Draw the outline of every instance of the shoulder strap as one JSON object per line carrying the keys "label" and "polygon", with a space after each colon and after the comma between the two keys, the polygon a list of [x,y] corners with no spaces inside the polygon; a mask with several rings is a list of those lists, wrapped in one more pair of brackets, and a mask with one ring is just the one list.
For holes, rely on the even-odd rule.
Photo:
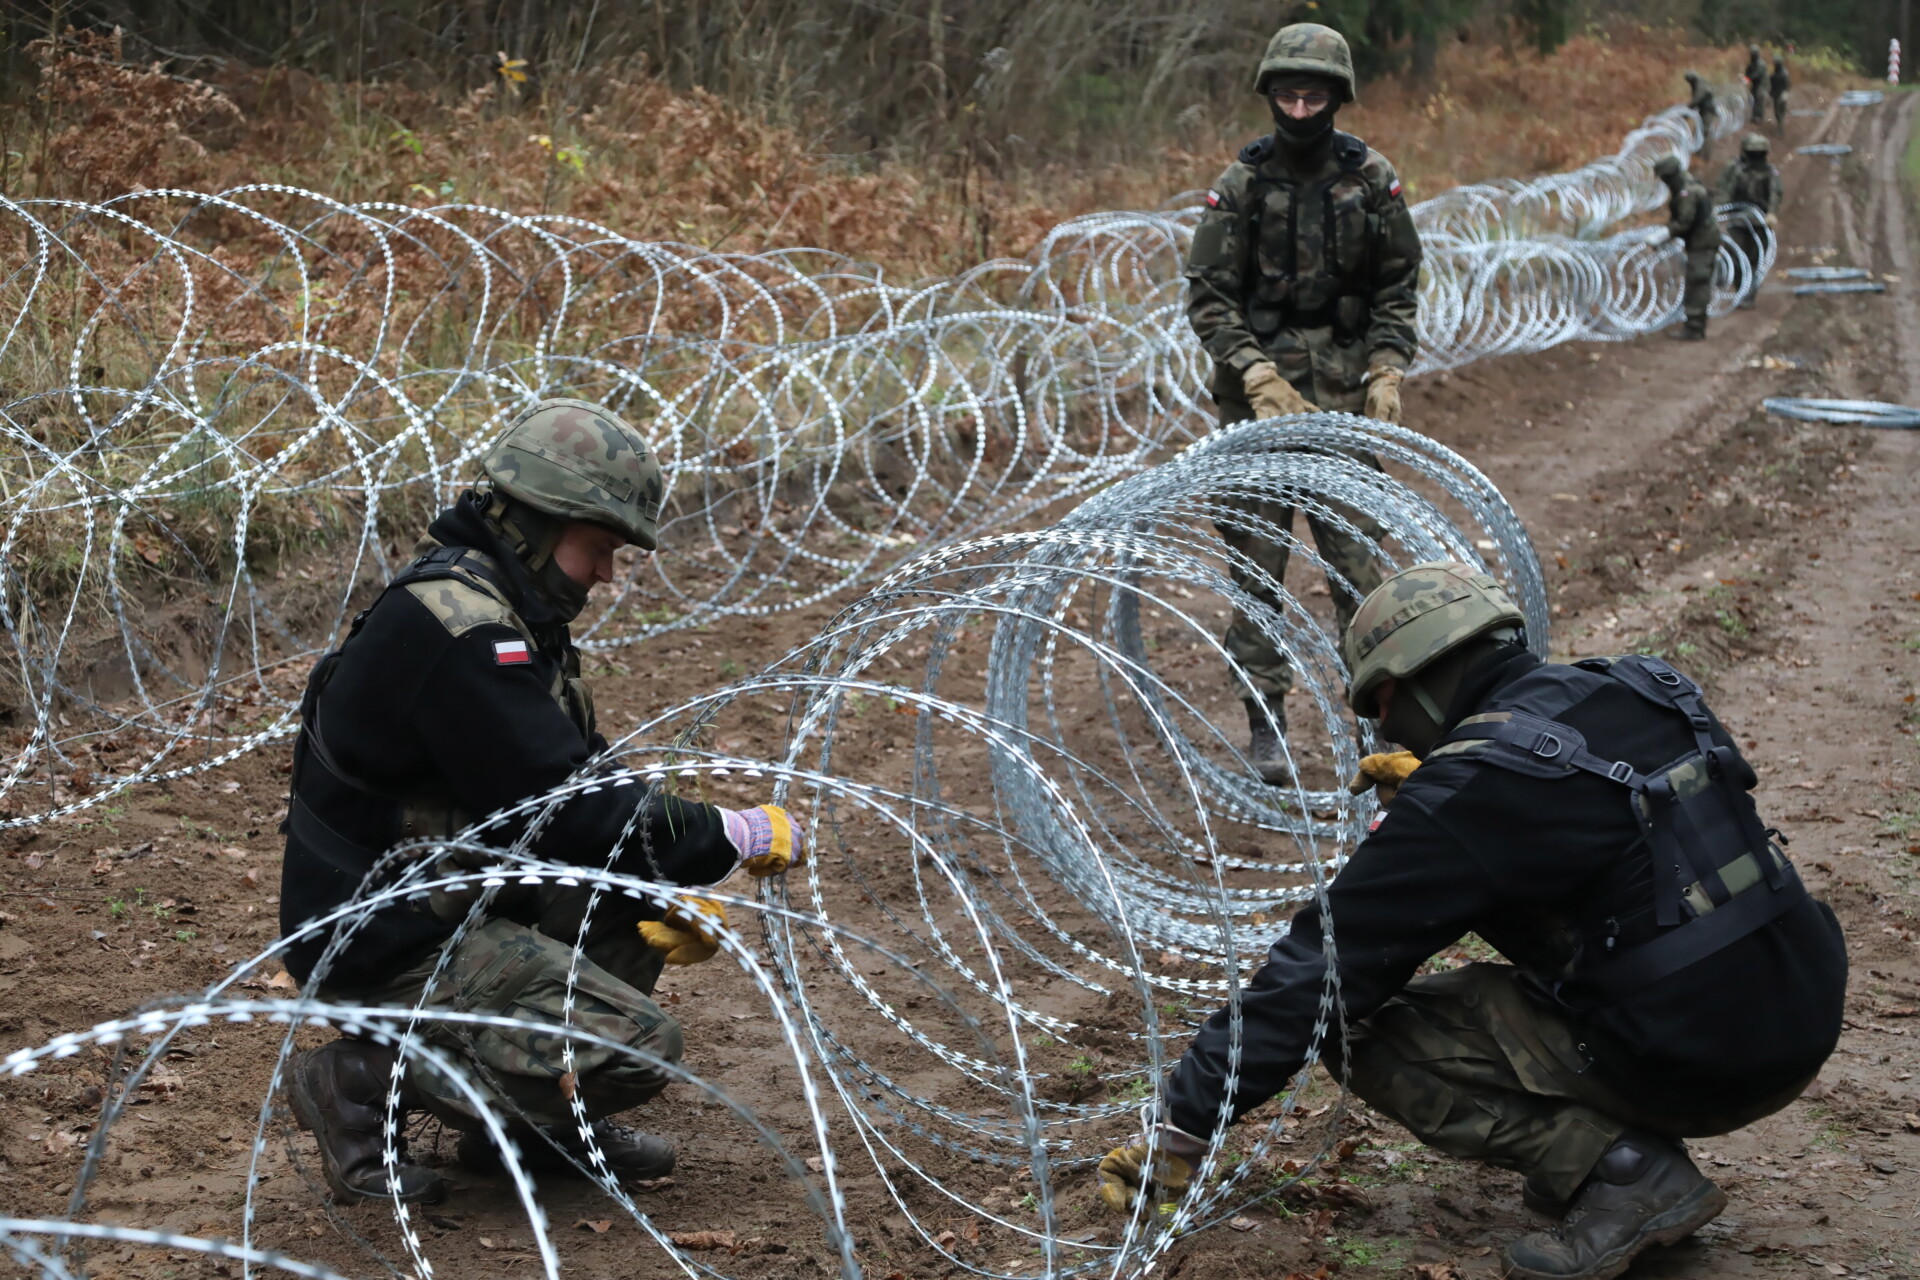
{"label": "shoulder strap", "polygon": [[1238,159],[1243,163],[1256,167],[1264,162],[1272,153],[1276,144],[1273,136],[1269,134],[1257,138],[1246,144],[1238,153]]}
{"label": "shoulder strap", "polygon": [[1364,166],[1368,150],[1367,144],[1356,136],[1335,129],[1332,144],[1332,154],[1342,170],[1348,172],[1357,172]]}

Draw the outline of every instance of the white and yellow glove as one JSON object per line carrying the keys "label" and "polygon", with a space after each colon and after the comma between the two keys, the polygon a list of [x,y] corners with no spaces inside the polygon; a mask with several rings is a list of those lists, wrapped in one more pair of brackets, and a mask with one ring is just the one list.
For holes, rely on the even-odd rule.
{"label": "white and yellow glove", "polygon": [[706,961],[719,951],[719,940],[714,928],[727,924],[723,905],[713,899],[696,898],[686,900],[673,907],[661,921],[641,921],[638,926],[642,938],[650,946],[665,953],[665,963],[671,965],[690,965]]}
{"label": "white and yellow glove", "polygon": [[1364,413],[1367,418],[1396,425],[1400,424],[1402,411],[1400,387],[1405,375],[1404,370],[1388,364],[1376,364],[1369,371],[1366,378]]}
{"label": "white and yellow glove", "polygon": [[774,805],[764,805],[748,810],[721,809],[727,838],[738,854],[739,862],[752,877],[760,878],[784,873],[792,867],[806,864],[805,832],[803,825],[784,808]]}
{"label": "white and yellow glove", "polygon": [[1100,1199],[1109,1209],[1123,1213],[1131,1212],[1141,1195],[1154,1194],[1159,1203],[1175,1202],[1188,1190],[1197,1162],[1206,1151],[1208,1143],[1169,1124],[1158,1125],[1157,1146],[1151,1166],[1147,1165],[1149,1142],[1145,1136],[1130,1146],[1113,1148],[1100,1162],[1097,1169]]}

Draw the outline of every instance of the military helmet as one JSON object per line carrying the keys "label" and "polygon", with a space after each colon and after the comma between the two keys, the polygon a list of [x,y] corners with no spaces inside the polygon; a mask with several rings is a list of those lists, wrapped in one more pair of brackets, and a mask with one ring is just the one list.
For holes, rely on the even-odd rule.
{"label": "military helmet", "polygon": [[1701,79],[1700,73],[1690,70],[1684,73],[1684,78],[1691,83],[1698,83]]}
{"label": "military helmet", "polygon": [[1761,54],[1761,48],[1756,44],[1750,45],[1750,56],[1758,58]]}
{"label": "military helmet", "polygon": [[1681,160],[1675,155],[1670,153],[1660,157],[1654,164],[1653,169],[1656,176],[1664,179],[1678,174],[1682,168]]}
{"label": "military helmet", "polygon": [[1750,154],[1766,155],[1770,153],[1770,140],[1761,133],[1751,133],[1743,140],[1742,149],[1743,154]]}
{"label": "military helmet", "polygon": [[1418,564],[1389,577],[1360,603],[1345,633],[1345,655],[1350,674],[1347,703],[1359,716],[1378,717],[1377,690],[1384,679],[1409,677],[1463,644],[1504,628],[1524,628],[1524,614],[1493,577],[1457,560]]}
{"label": "military helmet", "polygon": [[1281,28],[1271,39],[1257,70],[1254,87],[1256,92],[1265,95],[1269,79],[1287,73],[1322,76],[1334,80],[1339,86],[1339,102],[1350,103],[1356,101],[1356,84],[1350,48],[1345,38],[1331,27],[1311,23],[1297,23]]}
{"label": "military helmet", "polygon": [[639,432],[605,407],[581,400],[560,398],[543,400],[518,414],[482,461],[482,468],[500,491],[551,517],[595,523],[622,533],[629,542],[651,551],[657,548],[656,525],[664,493],[664,477],[650,445]]}

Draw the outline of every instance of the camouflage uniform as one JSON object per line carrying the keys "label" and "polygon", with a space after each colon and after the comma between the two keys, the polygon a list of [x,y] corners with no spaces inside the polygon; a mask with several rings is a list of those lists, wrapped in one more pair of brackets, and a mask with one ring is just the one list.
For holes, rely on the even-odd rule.
{"label": "camouflage uniform", "polygon": [[[657,1095],[671,1079],[661,1064],[678,1064],[683,1053],[682,1029],[650,996],[664,964],[662,953],[636,941],[638,921],[659,915],[620,894],[601,893],[578,962],[573,956],[590,889],[542,886],[521,920],[497,915],[469,928],[447,958],[428,1007],[501,1015],[548,1027],[567,1026],[636,1051],[632,1056],[576,1039],[571,1069],[565,1058],[566,1038],[549,1031],[422,1021],[417,1037],[468,1067],[466,1078],[495,1113],[542,1125],[564,1125],[573,1117],[561,1079],[572,1070],[571,1087],[591,1119],[629,1109]],[[435,950],[387,980],[360,987],[322,985],[320,999],[413,1008],[421,1002],[442,953]],[[456,1129],[478,1128],[478,1113],[465,1094],[421,1057],[413,1058],[409,1078],[427,1109]]]}
{"label": "camouflage uniform", "polygon": [[1685,280],[1682,307],[1689,332],[1704,334],[1712,295],[1712,285],[1721,235],[1711,196],[1703,185],[1689,173],[1680,169],[1669,182],[1670,196],[1668,229],[1671,235],[1685,245]]}
{"label": "camouflage uniform", "polygon": [[[1767,158],[1767,144],[1764,137],[1755,134],[1746,141],[1741,155],[1730,162],[1722,172],[1716,194],[1722,204],[1747,205],[1771,222],[1777,217],[1783,195],[1780,171]],[[1733,244],[1748,262],[1757,265],[1760,259],[1761,241],[1759,230],[1744,219],[1731,220],[1727,233]],[[1750,286],[1740,305],[1747,308],[1753,305],[1758,283],[1757,277],[1750,277]]]}
{"label": "camouflage uniform", "polygon": [[1776,125],[1783,130],[1789,109],[1790,85],[1790,77],[1784,59],[1776,59],[1775,66],[1770,78],[1770,88]]}
{"label": "camouflage uniform", "polygon": [[1755,46],[1750,51],[1750,58],[1743,74],[1749,86],[1751,102],[1750,122],[1757,124],[1764,123],[1769,77],[1769,72],[1764,58]]}
{"label": "camouflage uniform", "polygon": [[[1365,377],[1373,366],[1407,369],[1417,349],[1417,286],[1423,251],[1393,166],[1359,139],[1335,130],[1322,143],[1298,149],[1271,135],[1247,145],[1217,181],[1193,238],[1187,266],[1189,322],[1215,364],[1211,389],[1223,426],[1254,417],[1241,377],[1255,363],[1269,360],[1306,401],[1324,411],[1360,412],[1365,404]],[[1381,577],[1366,544],[1315,515],[1307,521],[1321,556],[1327,562],[1333,599],[1342,620]],[[1263,694],[1277,698],[1292,686],[1291,667],[1247,616],[1236,610],[1224,642]],[[1327,28],[1304,25],[1284,29],[1269,48],[1268,60],[1347,57]],[[1290,549],[1231,524],[1219,524],[1222,536],[1277,583],[1284,577]],[[1295,513],[1283,503],[1262,501],[1245,504],[1250,514],[1289,530]],[[1236,564],[1233,579],[1257,597],[1271,602],[1272,594]],[[1352,516],[1361,536],[1377,541],[1387,532],[1365,516]]]}
{"label": "camouflage uniform", "polygon": [[1697,115],[1702,131],[1701,155],[1705,156],[1710,152],[1717,119],[1717,108],[1714,95],[1704,79],[1697,72],[1687,72],[1686,77],[1691,88],[1691,97],[1688,105]]}

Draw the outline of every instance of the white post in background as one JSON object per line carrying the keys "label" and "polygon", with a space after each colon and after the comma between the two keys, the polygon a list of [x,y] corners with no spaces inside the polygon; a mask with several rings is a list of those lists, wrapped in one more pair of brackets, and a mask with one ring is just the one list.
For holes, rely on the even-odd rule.
{"label": "white post in background", "polygon": [[1899,38],[1892,38],[1890,42],[1888,60],[1888,72],[1887,79],[1889,84],[1897,86],[1900,82],[1901,45]]}

